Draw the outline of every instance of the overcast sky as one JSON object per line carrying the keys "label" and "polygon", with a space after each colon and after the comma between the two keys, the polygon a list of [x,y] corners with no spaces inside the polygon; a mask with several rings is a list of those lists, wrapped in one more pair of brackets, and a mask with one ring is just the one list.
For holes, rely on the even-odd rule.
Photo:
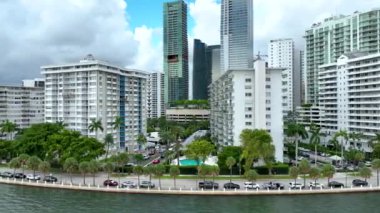
{"label": "overcast sky", "polygon": [[[0,16],[0,85],[7,84],[18,85],[22,79],[40,77],[40,66],[60,63],[77,62],[87,54],[92,53],[95,57],[123,66],[151,71],[157,70],[162,71],[162,4],[163,0],[35,0],[0,0],[1,11]],[[355,11],[366,11],[380,6],[379,0],[254,0],[254,16],[255,52],[260,51],[265,54],[267,47],[267,42],[272,39],[281,38],[294,38],[300,48],[303,44],[302,37],[306,28],[310,27],[312,23],[320,21],[329,16],[339,14],[351,14]],[[209,44],[219,44],[220,0],[188,0],[190,56],[192,53],[192,39],[198,38]],[[146,5],[151,2],[151,6]]]}

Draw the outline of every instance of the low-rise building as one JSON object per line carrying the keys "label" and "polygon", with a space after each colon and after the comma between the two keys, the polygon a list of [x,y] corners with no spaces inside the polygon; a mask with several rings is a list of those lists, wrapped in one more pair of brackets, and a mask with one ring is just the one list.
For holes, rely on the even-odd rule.
{"label": "low-rise building", "polygon": [[187,108],[186,108],[171,108],[166,110],[166,119],[170,121],[181,122],[200,121],[209,121],[210,115],[210,110],[208,109]]}

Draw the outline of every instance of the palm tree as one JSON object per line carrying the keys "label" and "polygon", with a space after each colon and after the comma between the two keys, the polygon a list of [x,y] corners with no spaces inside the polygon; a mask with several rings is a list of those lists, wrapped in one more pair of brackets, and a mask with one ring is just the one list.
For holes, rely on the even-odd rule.
{"label": "palm tree", "polygon": [[166,152],[167,152],[170,146],[172,140],[173,142],[174,138],[174,135],[169,131],[160,131],[159,134],[162,141],[166,143]]}
{"label": "palm tree", "polygon": [[114,141],[113,136],[112,134],[106,134],[105,138],[104,139],[104,143],[105,143],[107,148],[106,153],[105,159],[109,158],[108,157],[110,145],[113,145]]}
{"label": "palm tree", "polygon": [[161,178],[164,174],[166,169],[164,165],[162,164],[156,164],[158,165],[154,166],[154,175],[158,178],[159,182],[159,187],[161,190]]}
{"label": "palm tree", "polygon": [[335,169],[334,166],[333,166],[330,164],[325,164],[322,169],[322,174],[324,178],[325,176],[328,180],[328,184],[329,183],[331,178],[333,177],[335,173]]}
{"label": "palm tree", "polygon": [[203,164],[199,166],[198,169],[198,175],[201,179],[202,177],[204,182],[205,180],[207,175],[210,174],[210,167],[208,165],[204,164]]}
{"label": "palm tree", "polygon": [[97,140],[98,138],[98,130],[99,130],[103,131],[104,129],[103,128],[101,119],[97,120],[94,118],[90,120],[92,121],[91,122],[88,127],[90,131],[90,132],[94,132],[95,130],[96,135]]}
{"label": "palm tree", "polygon": [[43,172],[45,178],[47,171],[48,173],[51,167],[49,162],[45,161],[41,161],[38,167],[38,169],[42,172]]}
{"label": "palm tree", "polygon": [[305,159],[301,161],[299,167],[300,174],[304,175],[303,176],[303,185],[306,186],[306,175],[309,174],[311,168],[310,167],[309,161]]}
{"label": "palm tree", "polygon": [[[112,123],[113,129],[117,131],[118,132],[120,132],[120,128],[123,124],[123,118],[119,117],[121,116],[116,116],[114,121]],[[120,148],[120,143],[119,146],[118,148]]]}
{"label": "palm tree", "polygon": [[215,176],[218,176],[220,172],[220,170],[218,166],[216,165],[212,166],[210,166],[210,174],[212,175],[212,179],[214,183],[215,181]]}
{"label": "palm tree", "polygon": [[142,166],[140,165],[138,165],[133,168],[133,173],[138,176],[138,187],[140,187],[140,177],[144,172],[144,170]]}
{"label": "palm tree", "polygon": [[320,176],[321,172],[317,167],[313,167],[313,169],[312,167],[309,173],[309,177],[313,179],[314,179],[314,181],[315,185],[313,186],[316,186],[317,180]]}
{"label": "palm tree", "polygon": [[144,173],[145,175],[149,176],[149,181],[151,181],[151,178],[154,173],[154,169],[155,169],[153,165],[149,165],[145,167],[143,167]]}
{"label": "palm tree", "polygon": [[364,178],[365,178],[365,180],[366,182],[368,178],[369,179],[372,175],[372,174],[371,170],[367,167],[363,167],[359,169],[359,175]]}
{"label": "palm tree", "polygon": [[230,170],[230,184],[232,181],[232,170],[233,166],[237,163],[236,162],[235,158],[234,158],[231,156],[227,158],[225,163],[226,165]]}
{"label": "palm tree", "polygon": [[79,166],[79,171],[82,173],[83,177],[83,184],[86,185],[86,175],[90,170],[90,166],[88,161],[84,161],[80,163]]}
{"label": "palm tree", "polygon": [[0,130],[2,133],[6,133],[8,135],[9,139],[9,140],[13,140],[13,134],[16,130],[17,126],[16,124],[8,120],[3,121],[0,125]]}
{"label": "palm tree", "polygon": [[129,155],[125,152],[123,152],[116,156],[114,160],[117,165],[117,166],[119,173],[119,181],[120,183],[120,178],[121,174],[124,170],[124,165],[126,165],[128,163],[129,159]]}
{"label": "palm tree", "polygon": [[99,171],[99,167],[100,167],[98,162],[95,160],[91,160],[89,163],[88,168],[89,170],[88,171],[93,174],[93,184],[95,187],[95,176],[98,171]]}
{"label": "palm tree", "polygon": [[64,171],[68,172],[70,176],[70,181],[72,184],[72,173],[76,171],[77,171],[78,167],[78,163],[76,159],[72,157],[68,158],[67,158],[64,163],[63,166]]}
{"label": "palm tree", "polygon": [[170,176],[173,177],[174,185],[174,189],[176,189],[176,177],[180,175],[180,170],[178,166],[171,166],[169,172]]}
{"label": "palm tree", "polygon": [[25,170],[26,163],[29,158],[29,155],[25,154],[22,154],[18,156],[19,162],[20,160],[20,165],[22,169],[22,173],[24,173],[24,168]]}
{"label": "palm tree", "polygon": [[342,160],[341,161],[341,165],[343,165],[343,158],[344,158],[343,154],[344,148],[343,148],[346,143],[347,143],[348,139],[348,134],[346,130],[341,130],[337,132],[336,132],[334,136],[335,139],[341,138],[340,143],[341,141],[341,156]]}
{"label": "palm tree", "polygon": [[311,125],[310,128],[311,137],[310,138],[310,144],[313,144],[315,148],[315,167],[317,164],[317,148],[320,143],[320,132],[321,128],[313,125]]}
{"label": "palm tree", "polygon": [[14,169],[14,174],[16,173],[16,169],[19,169],[21,166],[21,162],[18,157],[14,158],[9,162],[9,167]]}
{"label": "palm tree", "polygon": [[139,151],[143,145],[147,143],[147,140],[145,136],[143,136],[145,135],[140,133],[137,138],[136,140],[139,146]]}
{"label": "palm tree", "polygon": [[375,133],[375,136],[369,141],[369,145],[373,148],[375,145],[376,144],[380,144],[380,133]]}
{"label": "palm tree", "polygon": [[171,131],[175,138],[175,144],[174,148],[177,160],[177,166],[179,166],[180,151],[182,147],[181,140],[181,136],[182,136],[184,132],[184,128],[180,126],[173,126],[171,129]]}
{"label": "palm tree", "polygon": [[297,183],[297,179],[300,172],[299,173],[299,168],[296,166],[294,166],[290,168],[289,172],[289,176],[294,179],[295,184]]}
{"label": "palm tree", "polygon": [[251,169],[251,170],[246,171],[245,174],[246,179],[251,182],[256,181],[258,177],[258,175],[256,171]]}
{"label": "palm tree", "polygon": [[295,159],[296,165],[297,167],[298,165],[298,142],[300,139],[300,138],[304,139],[307,138],[307,133],[304,126],[300,124],[293,122],[286,124],[285,134],[289,137],[294,137],[295,139],[295,141],[294,141],[296,145],[295,155],[296,161]]}
{"label": "palm tree", "polygon": [[270,175],[272,175],[272,171],[274,159],[275,149],[275,145],[266,143],[262,145],[262,149],[261,154],[266,166],[268,169],[269,176]]}
{"label": "palm tree", "polygon": [[36,156],[32,156],[27,160],[26,164],[29,169],[33,170],[33,176],[35,176],[35,172],[38,168],[40,163],[41,163],[41,159]]}
{"label": "palm tree", "polygon": [[104,169],[107,173],[107,178],[109,181],[110,173],[112,173],[114,171],[115,167],[113,162],[109,162],[109,161],[105,163],[103,169],[104,167]]}
{"label": "palm tree", "polygon": [[360,139],[362,139],[364,135],[362,132],[357,132],[359,133],[353,132],[352,132],[348,134],[348,138],[352,140],[354,143],[354,148],[356,148],[356,141],[360,141]]}
{"label": "palm tree", "polygon": [[379,177],[380,163],[380,159],[374,159],[372,162],[372,168],[376,170],[377,174],[377,186],[379,186]]}

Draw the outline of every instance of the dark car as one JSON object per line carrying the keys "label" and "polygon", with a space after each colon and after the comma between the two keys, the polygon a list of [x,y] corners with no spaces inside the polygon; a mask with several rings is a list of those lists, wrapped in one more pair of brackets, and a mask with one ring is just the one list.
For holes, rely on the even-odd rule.
{"label": "dark car", "polygon": [[26,175],[22,173],[15,173],[14,176],[15,178],[20,179],[25,179],[26,177]]}
{"label": "dark car", "polygon": [[8,178],[13,178],[14,176],[12,173],[8,172],[4,172],[0,174],[1,177]]}
{"label": "dark car", "polygon": [[280,189],[281,190],[285,188],[286,187],[282,184],[277,182],[268,182],[270,183],[266,183],[262,185],[263,189],[276,190]]}
{"label": "dark car", "polygon": [[55,177],[50,175],[46,176],[45,176],[43,180],[43,181],[50,182],[56,182],[59,180]]}
{"label": "dark car", "polygon": [[225,189],[240,189],[240,185],[234,183],[228,182],[230,183],[225,183],[224,186]]}
{"label": "dark car", "polygon": [[353,186],[368,186],[368,182],[363,180],[358,179],[354,179],[352,182]]}
{"label": "dark car", "polygon": [[337,188],[345,187],[344,186],[344,184],[336,181],[332,181],[328,183],[328,187]]}
{"label": "dark car", "polygon": [[206,181],[204,182],[199,182],[199,184],[198,184],[200,189],[217,189],[219,188],[219,184],[217,183],[215,183],[211,181]]}
{"label": "dark car", "polygon": [[109,180],[105,180],[103,184],[105,186],[118,186],[118,182],[113,180],[107,179]]}

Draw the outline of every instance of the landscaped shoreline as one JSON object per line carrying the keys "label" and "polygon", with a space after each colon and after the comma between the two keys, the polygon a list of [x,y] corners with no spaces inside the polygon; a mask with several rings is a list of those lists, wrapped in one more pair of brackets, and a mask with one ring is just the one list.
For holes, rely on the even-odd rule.
{"label": "landscaped shoreline", "polygon": [[0,184],[8,184],[22,186],[39,187],[44,188],[59,189],[70,190],[91,191],[98,192],[115,193],[136,194],[179,195],[187,195],[216,196],[249,196],[282,195],[302,195],[325,194],[363,193],[376,192],[380,192],[380,187],[363,187],[332,189],[316,189],[290,190],[245,190],[247,189],[239,190],[198,190],[188,189],[184,190],[180,189],[175,190],[171,189],[159,190],[161,189],[133,189],[125,188],[109,187],[85,185],[75,185],[64,183],[53,183],[37,182],[11,179],[9,178],[0,178]]}

